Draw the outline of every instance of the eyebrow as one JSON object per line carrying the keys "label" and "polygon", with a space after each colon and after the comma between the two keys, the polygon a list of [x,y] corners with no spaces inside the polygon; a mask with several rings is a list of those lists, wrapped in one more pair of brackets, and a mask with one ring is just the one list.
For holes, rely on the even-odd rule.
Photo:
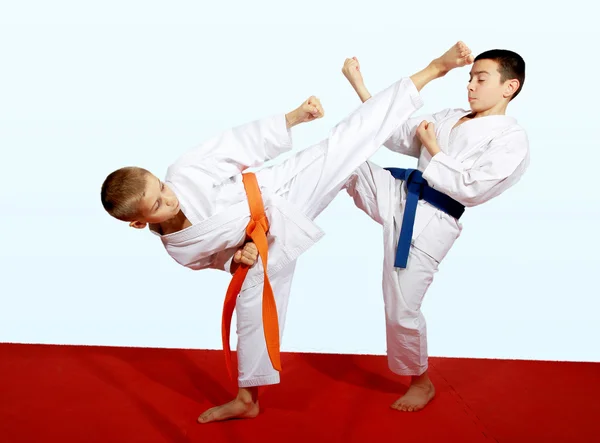
{"label": "eyebrow", "polygon": [[470,74],[471,76],[475,75],[484,74],[489,74],[487,75],[491,74],[487,71],[482,70],[478,71],[472,72]]}

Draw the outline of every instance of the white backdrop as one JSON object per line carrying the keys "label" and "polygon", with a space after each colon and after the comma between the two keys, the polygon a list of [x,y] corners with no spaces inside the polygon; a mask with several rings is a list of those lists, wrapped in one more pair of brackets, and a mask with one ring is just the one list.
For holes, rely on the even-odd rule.
{"label": "white backdrop", "polygon": [[[340,71],[345,57],[358,56],[369,89],[373,94],[402,76],[409,76],[460,39],[477,53],[494,48],[512,49],[522,54],[528,65],[524,89],[508,110],[528,131],[532,153],[530,169],[518,185],[493,201],[465,213],[463,234],[443,262],[422,307],[428,321],[430,355],[439,356],[600,361],[597,275],[599,262],[597,178],[600,170],[597,132],[599,94],[598,29],[588,6],[580,2],[545,2],[543,11],[525,2],[480,3],[462,7],[437,0],[409,7],[402,2],[163,2],[143,1],[107,1],[1,2],[0,133],[1,160],[0,341],[11,342],[197,348],[220,349],[220,314],[229,275],[218,271],[192,272],[173,262],[155,236],[112,219],[103,211],[98,194],[105,175],[120,166],[141,165],[163,178],[167,168],[181,153],[225,128],[275,113],[291,111],[310,95],[317,95],[325,106],[325,119],[293,128],[295,151],[325,138],[329,129],[360,103]],[[382,228],[357,209],[344,191],[316,221],[328,235],[299,260],[282,348],[287,351],[385,354],[385,336],[381,289]],[[449,107],[466,107],[467,67],[425,87],[423,114]],[[382,166],[415,166],[415,160],[382,149],[371,159]]]}

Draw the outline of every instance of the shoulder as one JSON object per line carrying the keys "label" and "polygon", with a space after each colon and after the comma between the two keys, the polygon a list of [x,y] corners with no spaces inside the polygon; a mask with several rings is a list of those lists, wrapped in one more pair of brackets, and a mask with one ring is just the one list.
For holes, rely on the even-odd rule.
{"label": "shoulder", "polygon": [[466,115],[471,111],[461,108],[445,108],[441,110],[432,114],[433,120],[436,122],[438,122],[445,119],[454,117],[460,115]]}
{"label": "shoulder", "polygon": [[497,137],[500,140],[514,144],[521,145],[528,147],[529,145],[529,139],[528,134],[525,128],[516,122],[516,120],[513,120],[512,124],[508,125],[506,129]]}
{"label": "shoulder", "polygon": [[520,125],[515,122],[507,127],[507,128],[491,140],[490,145],[490,152],[503,153],[503,155],[508,155],[512,158],[529,161],[530,153],[530,149],[529,138],[526,130]]}

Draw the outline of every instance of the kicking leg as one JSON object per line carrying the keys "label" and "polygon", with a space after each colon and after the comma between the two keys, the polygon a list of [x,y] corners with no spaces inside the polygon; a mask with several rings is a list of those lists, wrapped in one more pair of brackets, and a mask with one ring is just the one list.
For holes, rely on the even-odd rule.
{"label": "kicking leg", "polygon": [[334,127],[326,140],[303,151],[279,165],[273,167],[270,172],[273,184],[280,185],[290,201],[302,209],[309,218],[314,219],[332,200],[342,188],[351,174],[372,156],[413,113],[423,105],[419,92],[432,80],[442,77],[452,69],[463,66],[469,62],[470,55],[462,56],[465,51],[470,52],[459,42],[443,55],[409,78],[402,79],[370,98]]}
{"label": "kicking leg", "polygon": [[373,220],[383,226],[394,212],[394,206],[397,199],[396,183],[394,177],[386,170],[374,163],[367,161],[351,174],[344,184],[343,187],[352,198],[357,208],[359,208]]}

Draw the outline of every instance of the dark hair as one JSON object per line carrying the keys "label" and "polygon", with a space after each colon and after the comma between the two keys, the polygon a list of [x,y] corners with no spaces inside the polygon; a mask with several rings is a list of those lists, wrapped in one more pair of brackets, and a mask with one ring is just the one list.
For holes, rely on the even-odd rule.
{"label": "dark hair", "polygon": [[142,168],[134,167],[125,167],[115,171],[108,175],[103,184],[101,190],[101,199],[104,209],[112,216],[123,221],[133,221],[139,217],[139,203],[144,194],[147,182],[149,171]]}
{"label": "dark hair", "polygon": [[511,100],[515,98],[520,92],[524,84],[525,78],[525,61],[520,55],[510,50],[498,49],[492,49],[479,54],[474,60],[474,62],[487,59],[492,60],[498,63],[498,71],[501,76],[501,82],[511,79],[517,79],[519,82],[519,86],[516,92],[512,95]]}

